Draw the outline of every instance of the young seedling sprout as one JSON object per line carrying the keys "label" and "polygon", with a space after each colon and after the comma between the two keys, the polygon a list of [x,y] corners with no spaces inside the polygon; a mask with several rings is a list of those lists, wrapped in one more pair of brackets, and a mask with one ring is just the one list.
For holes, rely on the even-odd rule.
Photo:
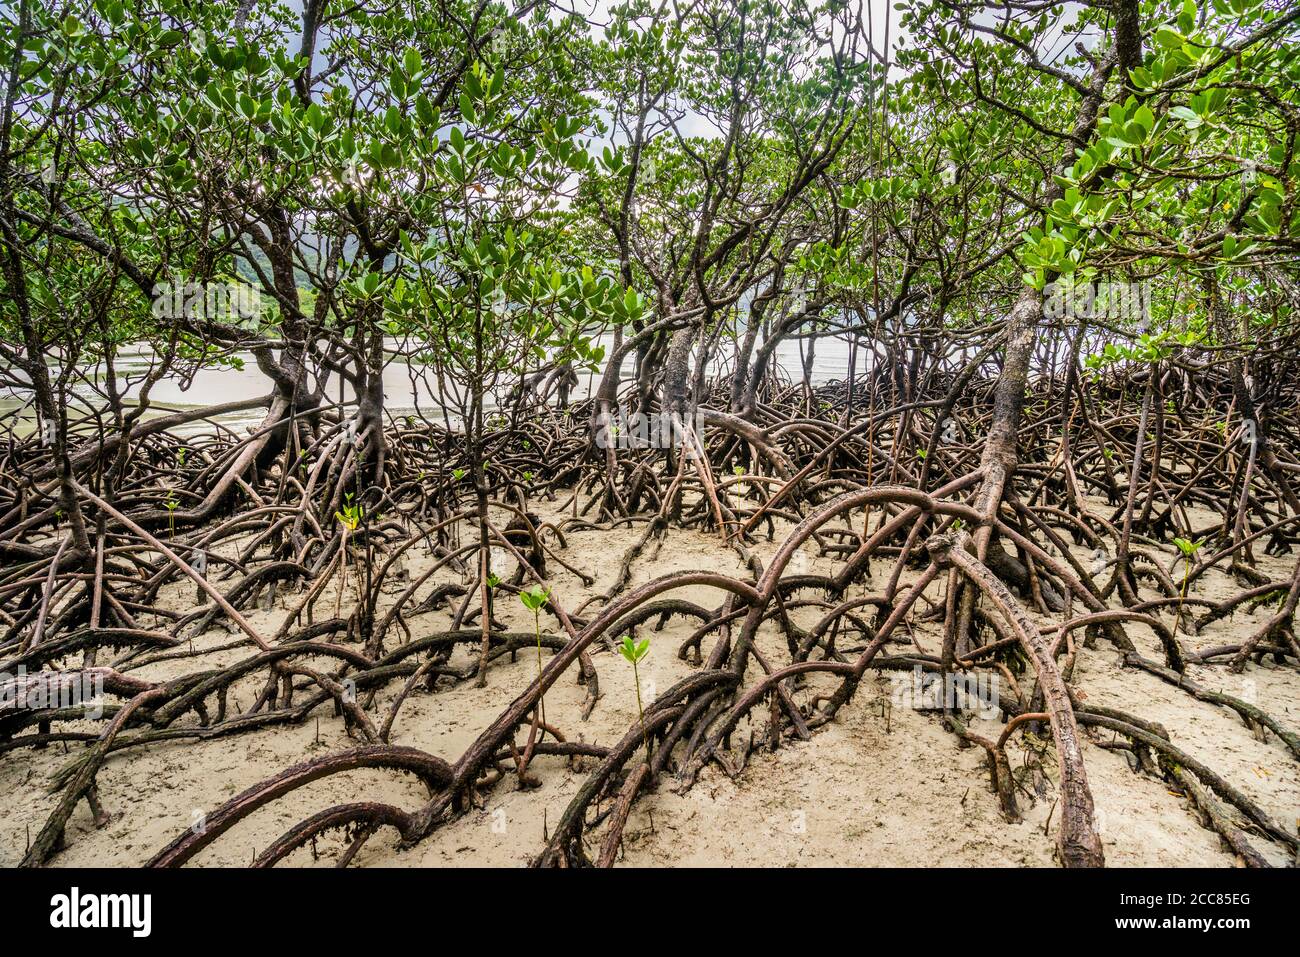
{"label": "young seedling sprout", "polygon": [[168,511],[169,515],[169,536],[174,539],[175,535],[174,513],[179,504],[178,500],[176,499],[174,490],[169,490],[167,499],[164,504]]}
{"label": "young seedling sprout", "polygon": [[[341,547],[342,576],[336,599],[335,618],[339,614],[343,592],[346,590],[348,571],[347,559],[348,553],[348,537],[357,530],[362,520],[362,510],[360,505],[349,502],[342,510],[335,512],[335,517],[339,522],[343,530],[343,537]],[[349,493],[348,499],[352,498]]]}
{"label": "young seedling sprout", "polygon": [[[550,591],[540,584],[535,584],[519,593],[520,600],[528,610],[532,612],[534,619],[537,656],[537,673],[540,681],[542,671],[542,647],[540,637],[540,611],[548,602],[550,595]],[[539,695],[539,707],[542,723],[545,725],[544,696]]]}
{"label": "young seedling sprout", "polygon": [[1186,596],[1190,572],[1193,558],[1205,543],[1207,539],[1203,538],[1194,541],[1176,536],[1173,541],[1180,551],[1184,564],[1182,582],[1179,600],[1177,607],[1175,621],[1175,630],[1181,623],[1181,612]]}
{"label": "young seedling sprout", "polygon": [[619,650],[622,655],[633,667],[638,709],[644,743],[647,756],[647,764],[651,758],[651,750],[645,725],[638,665],[648,654],[650,647],[649,638],[643,639],[638,643],[634,643],[630,634],[625,636]]}

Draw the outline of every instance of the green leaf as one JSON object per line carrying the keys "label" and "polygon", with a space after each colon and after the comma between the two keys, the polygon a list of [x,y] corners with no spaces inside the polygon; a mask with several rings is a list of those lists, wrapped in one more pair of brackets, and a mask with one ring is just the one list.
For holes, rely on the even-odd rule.
{"label": "green leaf", "polygon": [[1166,25],[1162,25],[1156,31],[1155,38],[1158,45],[1167,49],[1178,49],[1182,47],[1185,38],[1174,29]]}
{"label": "green leaf", "polygon": [[422,58],[418,50],[414,48],[408,48],[405,52],[403,58],[403,67],[407,76],[414,79],[420,72],[422,68]]}

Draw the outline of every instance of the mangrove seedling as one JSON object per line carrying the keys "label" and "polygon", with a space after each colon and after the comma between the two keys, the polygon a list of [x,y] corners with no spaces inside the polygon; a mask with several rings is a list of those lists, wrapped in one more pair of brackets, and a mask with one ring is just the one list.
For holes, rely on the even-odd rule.
{"label": "mangrove seedling", "polygon": [[363,517],[361,505],[350,503],[351,495],[346,496],[350,501],[340,510],[335,512],[335,516],[343,530],[342,535],[341,551],[342,575],[336,599],[335,617],[337,617],[341,608],[341,601],[343,593],[346,589],[348,573],[348,541],[349,535],[355,532],[360,525]]}
{"label": "mangrove seedling", "polygon": [[620,653],[633,667],[638,710],[644,744],[646,749],[648,764],[651,758],[651,750],[646,729],[639,677],[639,662],[647,656],[650,649],[650,642],[648,638],[642,640],[638,643],[634,643],[630,634],[625,636],[619,648]]}
{"label": "mangrove seedling", "polygon": [[[542,671],[542,647],[540,637],[540,612],[549,600],[551,592],[539,583],[519,592],[519,599],[528,610],[532,612],[534,619],[537,659],[537,674],[540,683]],[[539,707],[542,723],[545,724],[544,696],[539,695]]]}
{"label": "mangrove seedling", "polygon": [[1184,564],[1182,581],[1178,605],[1176,610],[1175,623],[1175,630],[1179,627],[1181,620],[1181,612],[1186,596],[1192,562],[1193,558],[1205,543],[1207,539],[1203,538],[1194,541],[1176,536],[1173,541],[1180,551]]}

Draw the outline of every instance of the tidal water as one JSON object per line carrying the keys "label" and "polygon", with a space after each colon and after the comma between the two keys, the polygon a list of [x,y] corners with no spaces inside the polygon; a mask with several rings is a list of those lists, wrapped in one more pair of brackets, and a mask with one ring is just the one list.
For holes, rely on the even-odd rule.
{"label": "tidal water", "polygon": [[[186,380],[172,375],[156,383],[150,393],[150,414],[220,405],[270,393],[271,381],[261,372],[251,354],[241,353],[243,368],[204,368]],[[427,416],[439,419],[435,378],[428,369],[395,354],[384,370],[385,406],[390,414],[399,416],[413,413],[419,407]],[[814,385],[847,378],[849,349],[845,340],[828,337],[816,340],[811,378]],[[130,382],[126,395],[128,400],[138,397],[139,385],[150,365],[150,354],[141,346],[122,349],[114,366],[119,382]],[[34,427],[29,390],[0,387],[0,418],[17,417],[17,431],[22,435]],[[84,414],[106,405],[95,384],[103,380],[103,368],[90,367],[81,371],[83,381],[73,385],[75,411]],[[776,349],[776,364],[793,382],[801,380],[803,365],[799,342],[784,340]],[[265,410],[259,409],[214,417],[213,421],[236,430],[260,423]],[[599,383],[600,373],[582,373],[570,398],[586,398]],[[870,368],[871,356],[866,349],[858,348],[857,368],[859,375]],[[726,372],[732,367],[728,355],[711,363],[712,373]],[[213,423],[200,421],[188,428],[191,435],[213,429]],[[328,389],[330,399],[340,399],[339,380],[334,376]],[[634,361],[630,355],[623,363],[624,377],[632,375]],[[609,350],[612,344],[612,335],[597,340]],[[342,399],[352,401],[352,390],[344,385]],[[394,352],[400,351],[399,343],[389,343]],[[506,379],[506,388],[514,382]]]}

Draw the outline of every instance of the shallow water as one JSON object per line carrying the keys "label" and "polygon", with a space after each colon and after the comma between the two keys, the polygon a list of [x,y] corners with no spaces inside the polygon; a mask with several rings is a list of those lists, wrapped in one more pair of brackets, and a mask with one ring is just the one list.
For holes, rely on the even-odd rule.
{"label": "shallow water", "polygon": [[[220,405],[270,393],[273,386],[249,353],[238,353],[244,368],[205,368],[186,381],[174,375],[158,382],[152,389],[149,415],[160,415],[170,411]],[[386,411],[395,416],[414,413],[418,407],[431,418],[442,420],[436,404],[436,387],[427,371],[395,354],[383,373]],[[811,380],[815,385],[848,377],[848,345],[844,340],[829,338],[817,339]],[[30,407],[30,393],[25,390],[4,389],[0,391],[0,418],[14,418],[17,434],[28,434],[36,425]],[[149,357],[142,347],[125,347],[120,353],[116,368],[119,377],[137,381],[126,393],[128,400],[138,396],[138,383],[149,367]],[[212,431],[214,422],[236,430],[254,426],[262,420],[265,411],[259,408],[243,412],[229,413],[179,429],[179,434],[198,434]],[[799,341],[784,341],[776,348],[777,366],[796,382],[803,375]],[[105,403],[92,387],[82,382],[72,388],[81,412],[87,412],[91,405],[102,407]],[[572,394],[573,399],[587,398],[599,383],[599,373],[583,374]],[[859,349],[857,366],[859,374],[870,367],[871,358],[867,350]],[[731,362],[727,359],[711,363],[715,373],[730,369]],[[329,394],[334,401],[340,398],[338,378],[332,381]],[[597,340],[608,352],[612,345],[612,336],[604,336]],[[341,393],[344,402],[354,399],[351,388],[345,385]],[[628,356],[623,368],[625,378],[631,375],[633,360]],[[101,377],[92,370],[86,377],[96,381]],[[400,345],[393,341],[388,347],[396,352]]]}

